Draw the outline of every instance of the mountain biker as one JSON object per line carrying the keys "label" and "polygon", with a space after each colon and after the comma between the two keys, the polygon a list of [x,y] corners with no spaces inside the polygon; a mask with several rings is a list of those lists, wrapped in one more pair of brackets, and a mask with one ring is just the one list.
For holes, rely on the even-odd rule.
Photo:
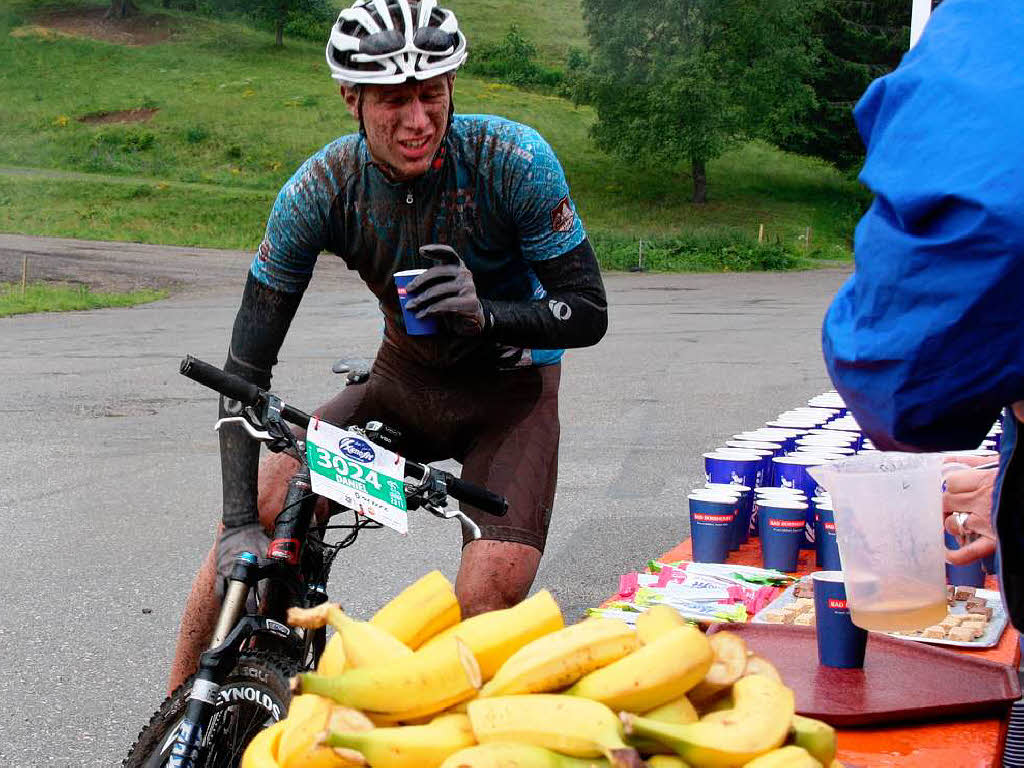
{"label": "mountain biker", "polygon": [[[455,588],[465,617],[512,605],[527,596],[545,544],[556,484],[559,429],[557,398],[563,349],[597,344],[607,329],[606,297],[596,259],[572,200],[562,168],[547,142],[530,127],[494,116],[453,114],[454,73],[467,57],[466,42],[453,13],[430,0],[359,0],[339,14],[327,46],[327,61],[348,110],[359,123],[359,132],[336,139],[307,160],[281,190],[249,273],[233,330],[225,369],[266,388],[280,348],[321,250],[332,251],[360,276],[377,298],[385,320],[383,337],[367,382],[349,386],[316,413],[341,426],[377,419],[402,431],[401,452],[421,462],[453,458],[463,462],[463,477],[509,498],[508,517],[497,518],[463,505],[482,530],[481,540],[465,543]],[[264,548],[297,462],[284,454],[272,454],[258,466],[259,447],[236,426],[220,430],[224,523],[187,599],[170,681],[172,690],[194,671],[216,621],[221,586],[236,552]],[[441,323],[437,335],[407,336],[396,293],[393,273],[411,268],[429,268],[409,286],[410,308]],[[444,243],[458,255],[436,265],[420,247]],[[221,416],[232,415],[233,402],[221,400]]]}

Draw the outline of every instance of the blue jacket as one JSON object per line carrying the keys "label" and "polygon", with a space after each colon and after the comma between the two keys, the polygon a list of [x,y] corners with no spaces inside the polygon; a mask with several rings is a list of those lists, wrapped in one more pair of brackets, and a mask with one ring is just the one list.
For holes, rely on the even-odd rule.
{"label": "blue jacket", "polygon": [[[906,55],[896,71],[873,82],[857,106],[854,115],[868,152],[860,178],[876,197],[855,231],[855,271],[827,311],[823,332],[823,348],[829,373],[867,434],[881,447],[926,450],[976,448],[1004,406],[1024,399],[1024,4],[1018,0],[945,0],[929,21],[917,46]],[[1016,626],[1024,626],[1024,557],[1016,555],[1024,545],[1024,509],[998,520],[1005,587]],[[1024,499],[1024,470],[1010,462],[1017,430],[1012,425],[1004,445],[1002,510]]]}

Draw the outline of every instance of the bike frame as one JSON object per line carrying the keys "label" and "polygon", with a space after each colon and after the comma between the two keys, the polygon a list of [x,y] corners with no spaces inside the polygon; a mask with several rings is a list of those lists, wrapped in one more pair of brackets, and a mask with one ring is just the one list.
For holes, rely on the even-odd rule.
{"label": "bike frame", "polygon": [[[290,481],[284,505],[276,520],[274,535],[268,547],[267,557],[262,559],[251,553],[243,553],[236,558],[214,633],[211,647],[201,655],[185,714],[176,736],[167,764],[171,768],[192,768],[196,765],[209,720],[215,710],[220,686],[237,663],[243,645],[250,641],[279,648],[289,656],[303,659],[311,657],[311,665],[316,666],[322,648],[313,643],[314,633],[291,628],[285,622],[288,607],[298,605],[308,607],[326,601],[326,584],[308,582],[305,575],[312,575],[313,567],[302,568],[305,544],[314,515],[318,497],[312,494],[308,468],[303,464]],[[259,602],[259,615],[243,615],[249,595],[261,580],[267,580],[264,596]],[[302,597],[299,593],[304,585],[307,591]]]}

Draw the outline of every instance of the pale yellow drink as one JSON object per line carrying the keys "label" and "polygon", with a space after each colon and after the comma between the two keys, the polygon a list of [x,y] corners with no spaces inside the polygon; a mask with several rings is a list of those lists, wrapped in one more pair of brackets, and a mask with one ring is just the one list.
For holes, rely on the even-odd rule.
{"label": "pale yellow drink", "polygon": [[867,610],[854,608],[853,599],[848,602],[851,613],[851,618],[854,624],[864,629],[878,631],[905,631],[920,630],[939,623],[944,619],[948,611],[945,592],[936,592],[933,586],[917,582],[909,583],[904,581],[885,584],[885,595],[882,599],[869,601]]}

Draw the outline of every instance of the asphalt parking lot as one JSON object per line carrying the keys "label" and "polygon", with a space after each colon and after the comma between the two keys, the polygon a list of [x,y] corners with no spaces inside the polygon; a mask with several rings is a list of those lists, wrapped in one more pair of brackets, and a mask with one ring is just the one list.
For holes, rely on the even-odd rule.
{"label": "asphalt parking lot", "polygon": [[[129,309],[17,316],[0,320],[0,387],[4,427],[0,450],[0,517],[7,540],[0,614],[0,763],[15,766],[110,766],[119,762],[161,699],[183,601],[219,517],[220,480],[215,432],[216,396],[178,374],[178,362],[186,353],[221,364],[250,256],[241,253],[0,236],[0,274],[16,272],[27,252],[35,265],[69,277],[92,270],[145,284],[172,285],[172,298]],[[562,376],[559,486],[549,540],[535,587],[549,587],[571,619],[616,591],[619,573],[636,569],[686,536],[685,494],[703,478],[701,453],[830,387],[821,358],[819,337],[822,314],[849,271],[706,275],[608,274],[610,330],[599,346],[567,353]],[[339,387],[330,364],[341,355],[372,356],[380,330],[374,297],[337,260],[324,256],[291,329],[273,383],[283,398],[309,410]],[[387,530],[368,533],[336,562],[330,591],[351,613],[364,618],[407,583],[435,567],[453,578],[458,567],[459,527],[426,517],[413,518],[406,538]]]}

